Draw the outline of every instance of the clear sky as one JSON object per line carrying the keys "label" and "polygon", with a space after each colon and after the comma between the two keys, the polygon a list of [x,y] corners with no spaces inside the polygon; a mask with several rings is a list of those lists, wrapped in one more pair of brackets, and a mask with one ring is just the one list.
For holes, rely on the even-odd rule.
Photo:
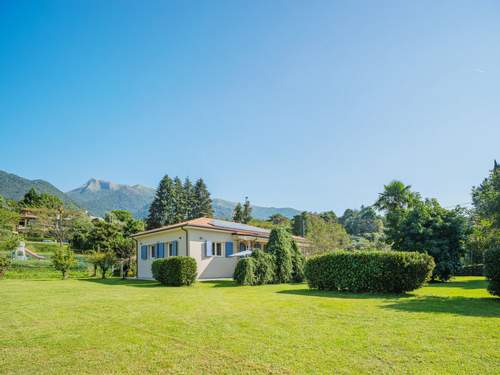
{"label": "clear sky", "polygon": [[29,178],[44,178],[64,191],[77,187],[92,177],[155,187],[163,174],[204,178],[213,196],[237,201],[248,195],[253,203],[313,210],[334,210],[341,215],[344,209],[372,203],[388,181],[399,178],[426,196],[438,198],[445,206],[470,201],[470,189],[486,176],[495,158],[500,159],[500,1],[202,1],[0,1],[0,9],[0,169]]}

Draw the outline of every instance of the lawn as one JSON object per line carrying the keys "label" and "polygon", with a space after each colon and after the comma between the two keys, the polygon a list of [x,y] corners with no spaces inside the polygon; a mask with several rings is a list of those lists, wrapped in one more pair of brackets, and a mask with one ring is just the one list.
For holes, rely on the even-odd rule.
{"label": "lawn", "polygon": [[479,277],[460,277],[446,284],[433,284],[407,295],[359,295],[309,290],[306,285],[276,285],[253,287],[239,287],[228,281],[197,283],[194,287],[174,288],[161,287],[156,282],[87,279],[75,280],[0,280],[0,372],[40,374],[122,373],[325,373],[348,374],[370,373],[445,374],[500,374],[500,300],[487,294],[484,280]]}

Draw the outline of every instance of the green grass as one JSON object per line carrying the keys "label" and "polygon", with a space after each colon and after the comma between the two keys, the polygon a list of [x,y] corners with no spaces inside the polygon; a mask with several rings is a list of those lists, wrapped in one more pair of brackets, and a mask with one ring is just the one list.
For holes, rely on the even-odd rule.
{"label": "green grass", "polygon": [[238,287],[229,281],[197,283],[194,287],[176,288],[161,287],[156,282],[109,280],[0,280],[0,372],[17,374],[148,373],[308,373],[353,374],[365,373],[424,374],[500,374],[500,299],[489,296],[485,289],[486,283],[481,277],[462,277],[446,284],[432,284],[408,295],[359,295],[309,290],[305,285],[276,285],[252,287]]}

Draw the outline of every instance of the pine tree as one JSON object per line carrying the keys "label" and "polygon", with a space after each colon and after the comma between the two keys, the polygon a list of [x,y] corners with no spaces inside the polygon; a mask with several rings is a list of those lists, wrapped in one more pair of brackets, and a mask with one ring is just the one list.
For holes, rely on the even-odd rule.
{"label": "pine tree", "polygon": [[249,223],[252,219],[251,212],[252,212],[252,208],[249,201],[248,197],[245,197],[245,202],[243,206],[243,212],[242,223],[246,223],[245,224]]}
{"label": "pine tree", "polygon": [[172,203],[174,210],[173,220],[173,224],[179,223],[186,220],[187,216],[188,207],[187,206],[186,196],[183,185],[179,177],[175,177],[173,183],[173,188],[171,197]]}
{"label": "pine tree", "polygon": [[195,219],[194,215],[195,205],[194,188],[189,178],[186,178],[184,182],[183,188],[184,194],[184,199],[186,207],[185,208],[186,210],[185,215],[187,220]]}
{"label": "pine tree", "polygon": [[304,272],[305,262],[305,258],[298,246],[296,242],[292,240],[291,252],[292,268],[292,282],[303,282],[305,278]]}
{"label": "pine tree", "polygon": [[175,209],[172,200],[172,195],[174,188],[173,180],[167,175],[165,175],[160,182],[154,198],[149,210],[148,218],[146,219],[147,229],[152,229],[171,224],[174,222]]}
{"label": "pine tree", "polygon": [[274,256],[276,265],[275,274],[275,283],[285,283],[292,280],[292,256],[291,252],[292,240],[290,233],[284,228],[278,227],[271,231],[268,243],[266,247],[266,251]]}
{"label": "pine tree", "polygon": [[243,215],[243,209],[241,203],[238,202],[233,211],[233,215],[232,219],[234,222],[243,223],[244,218]]}
{"label": "pine tree", "polygon": [[194,201],[193,218],[206,217],[213,217],[212,201],[210,197],[210,194],[203,180],[201,178],[196,181],[194,188],[193,201]]}

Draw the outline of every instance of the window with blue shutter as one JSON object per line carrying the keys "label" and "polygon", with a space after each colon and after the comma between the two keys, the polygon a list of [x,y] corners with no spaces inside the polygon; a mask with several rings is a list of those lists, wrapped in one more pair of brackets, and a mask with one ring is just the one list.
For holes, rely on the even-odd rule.
{"label": "window with blue shutter", "polygon": [[173,244],[173,256],[177,256],[178,254],[178,241],[173,241],[172,246]]}
{"label": "window with blue shutter", "polygon": [[226,257],[227,257],[233,254],[233,242],[231,241],[225,243],[225,249]]}
{"label": "window with blue shutter", "polygon": [[147,258],[147,250],[148,250],[146,245],[142,245],[141,248],[141,258],[142,260],[146,260]]}
{"label": "window with blue shutter", "polygon": [[158,258],[163,258],[165,257],[165,253],[164,248],[165,250],[165,244],[163,243],[159,243],[158,246]]}

